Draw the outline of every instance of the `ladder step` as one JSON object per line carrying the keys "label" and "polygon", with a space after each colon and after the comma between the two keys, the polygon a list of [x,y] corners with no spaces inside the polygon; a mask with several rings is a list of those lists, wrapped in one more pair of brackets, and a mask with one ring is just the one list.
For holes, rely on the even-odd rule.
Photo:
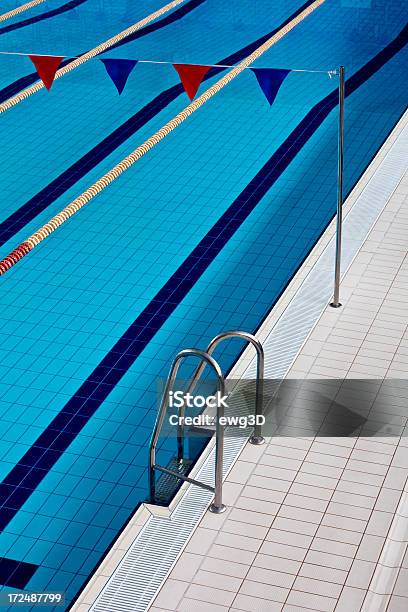
{"label": "ladder step", "polygon": [[[178,488],[183,482],[170,474],[163,473],[157,480],[156,489],[156,496],[155,503],[160,504],[168,505]],[[182,465],[178,464],[177,459],[173,459],[165,466],[170,470],[178,472],[182,475],[185,476],[190,469],[193,462],[189,460],[184,460]]]}
{"label": "ladder step", "polygon": [[189,427],[189,431],[194,434],[194,433],[198,433],[202,435],[212,435],[216,432],[216,428],[214,424],[214,426],[203,426],[195,425],[197,426],[193,426]]}

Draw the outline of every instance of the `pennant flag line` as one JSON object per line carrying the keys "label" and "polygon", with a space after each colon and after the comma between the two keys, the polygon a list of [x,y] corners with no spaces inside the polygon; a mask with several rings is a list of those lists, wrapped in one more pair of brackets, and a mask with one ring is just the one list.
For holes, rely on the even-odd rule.
{"label": "pennant flag line", "polygon": [[64,57],[32,55],[29,55],[30,60],[31,60],[35,67],[38,75],[41,80],[48,91],[50,90],[54,80],[56,72],[60,64]]}
{"label": "pennant flag line", "polygon": [[270,105],[272,105],[284,80],[291,71],[283,69],[255,68],[251,68],[256,77],[261,89],[262,90]]}
{"label": "pennant flag line", "polygon": [[123,90],[132,71],[137,64],[137,60],[121,59],[101,59],[105,67],[108,74],[116,87],[120,96]]}
{"label": "pennant flag line", "polygon": [[182,84],[191,101],[194,98],[202,81],[209,70],[211,66],[184,64],[173,64],[173,66],[179,75]]}
{"label": "pennant flag line", "polygon": [[[261,68],[250,68],[256,77],[259,85],[270,105],[274,102],[281,86],[291,70],[287,69]],[[167,62],[157,62],[161,63],[168,63],[174,67],[178,74],[182,85],[189,98],[193,100],[202,81],[212,66],[189,64],[171,64]],[[138,60],[130,59],[101,58],[107,73],[114,84],[119,94],[123,92],[129,77],[134,68],[138,64]],[[49,91],[57,71],[64,57],[32,55],[28,55],[35,67],[39,77]]]}

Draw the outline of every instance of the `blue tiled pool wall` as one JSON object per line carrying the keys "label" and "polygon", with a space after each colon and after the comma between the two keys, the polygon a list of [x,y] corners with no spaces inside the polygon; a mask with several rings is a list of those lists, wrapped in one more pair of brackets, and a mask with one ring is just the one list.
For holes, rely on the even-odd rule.
{"label": "blue tiled pool wall", "polygon": [[[0,26],[0,36],[6,33],[24,28],[59,15],[65,14],[69,20],[75,18],[75,9],[89,0],[70,0],[52,4],[54,5],[50,8],[46,3],[33,6],[28,12],[24,12],[7,19],[5,24]],[[8,10],[13,10],[16,6],[15,1],[13,6],[8,8],[2,2],[2,14]]]}
{"label": "blue tiled pool wall", "polygon": [[[151,118],[157,116],[159,112],[177,98],[186,99],[181,84],[176,84],[163,91],[152,99],[112,132],[71,165],[18,208],[0,223],[0,246],[31,220],[44,210],[71,186],[88,173],[90,169],[95,167],[122,143],[127,141],[131,136],[148,123]],[[234,53],[217,61],[222,64],[230,64],[235,63],[246,56],[266,40],[275,31],[271,32],[243,47]],[[216,68],[209,71],[208,78],[225,70]],[[151,26],[141,29],[138,34],[145,35]],[[163,26],[164,18],[153,24]],[[176,12],[171,13],[169,18],[173,19]],[[192,4],[191,0],[186,7]],[[183,6],[177,10],[182,11]]]}
{"label": "blue tiled pool wall", "polygon": [[[55,82],[51,96],[43,92],[30,98],[29,102],[22,103],[13,110],[13,118],[8,114],[4,115],[5,128],[10,123],[10,129],[20,128],[16,134],[15,143],[1,142],[5,155],[9,155],[15,174],[15,181],[23,178],[24,161],[28,159],[31,173],[30,182],[25,181],[26,191],[19,192],[18,199],[11,191],[7,208],[0,212],[0,218],[10,215],[10,207],[21,206],[21,201],[31,197],[49,182],[50,168],[44,165],[44,159],[52,159],[53,179],[112,131],[112,126],[117,127],[158,94],[169,87],[179,84],[177,76],[172,67],[140,65],[127,86],[126,94],[119,98],[113,86],[106,77],[105,70],[101,62],[94,60]],[[225,21],[218,20],[202,41],[202,23],[208,1],[214,7],[214,0],[207,0],[204,4],[175,24],[128,44],[119,50],[111,51],[103,56],[127,56],[148,57],[172,60],[183,54],[183,61],[193,60],[194,46],[199,47],[199,54],[208,61],[215,62],[224,59],[233,52],[266,33],[263,24],[254,25],[249,32],[236,31],[229,37],[222,36]],[[6,86],[10,83],[10,71],[26,73],[27,58],[0,58]],[[96,176],[122,158],[134,144],[131,140],[117,153],[114,159],[109,158],[104,166],[98,168]],[[144,132],[137,136],[137,144],[150,134],[153,127],[162,125],[163,117],[157,115],[155,123],[146,127]],[[185,106],[187,98],[180,95],[169,110],[168,115],[172,116]],[[270,21],[271,29],[283,21],[287,13],[281,7]],[[292,0],[287,7],[287,12],[293,12],[300,4]],[[76,191],[89,185],[88,177],[76,186]],[[13,61],[24,63],[24,68],[13,69]],[[57,143],[54,136],[57,129],[61,133]],[[80,103],[81,113],[75,112]],[[4,178],[5,187],[10,182]],[[91,48],[90,44],[80,50]],[[14,158],[20,162],[12,164]],[[34,149],[39,161],[35,159]]]}
{"label": "blue tiled pool wall", "polygon": [[[133,40],[136,40],[151,33],[176,22],[182,19],[192,11],[204,4],[208,0],[189,0],[184,4],[178,6],[172,11],[166,13],[161,17],[153,21],[142,28],[124,36],[118,41],[109,45],[109,50],[117,49]],[[36,82],[38,79],[36,72],[32,71],[19,77],[6,85],[0,90],[0,102],[3,102]],[[84,49],[72,57],[67,56],[67,47],[65,47],[65,53],[60,52],[64,58],[60,64],[60,68],[64,67],[73,62],[76,56],[81,55],[90,49]],[[25,62],[27,65],[27,58],[9,56],[8,58],[21,63]],[[32,43],[27,43],[26,52],[32,47]]]}
{"label": "blue tiled pool wall", "polygon": [[[321,130],[315,134],[195,285],[98,410],[1,536],[1,553],[41,565],[27,587],[39,588],[47,583],[58,585],[71,583],[68,591],[73,595],[139,499],[145,497],[145,479],[142,475],[147,459],[143,445],[150,433],[156,405],[155,383],[157,375],[163,375],[173,354],[187,343],[204,346],[211,336],[228,326],[255,329],[282,285],[310,248],[333,213],[335,201],[336,116],[332,113]],[[71,221],[67,227],[44,244],[22,266],[11,271],[7,286],[13,293],[7,308],[20,301],[11,317],[15,324],[5,329],[8,338],[16,333],[16,345],[27,354],[38,349],[39,354],[26,364],[28,381],[13,405],[21,405],[21,415],[10,428],[8,447],[14,454],[5,470],[6,474],[87,375],[83,360],[89,360],[88,343],[108,328],[103,344],[95,346],[94,364],[103,356],[118,336],[146,302],[137,295],[153,283],[151,295],[161,287],[169,273],[197,243],[201,235],[258,169],[263,160],[269,156],[285,133],[272,138],[279,124],[278,118],[287,116],[288,99],[282,96],[266,119],[272,119],[268,141],[260,128],[252,152],[247,139],[243,153],[219,168],[200,163],[202,151],[194,154],[193,144],[184,154],[185,137],[173,135],[171,143],[143,162],[150,164],[132,177],[119,179],[123,189],[99,198],[97,215],[94,207]],[[403,58],[402,53],[348,99],[348,141],[359,143],[347,149],[355,167],[346,180],[350,187],[401,112],[397,100],[387,114],[381,109],[391,85],[399,77]],[[144,287],[142,274],[133,288],[130,279],[136,271],[114,247],[114,242],[134,239],[134,231],[147,241],[151,222],[160,213],[179,227],[195,200],[197,221],[194,235],[180,245],[178,233],[164,245],[173,255],[160,275],[152,267],[155,261],[146,262]],[[140,199],[134,200],[132,186],[146,193],[146,201],[151,207],[155,177],[142,182],[144,172],[156,168],[159,175],[162,154],[197,168],[193,181],[182,180],[183,168],[164,179],[165,187],[173,183],[172,203],[175,199],[174,190],[181,185],[186,191],[184,201],[179,194],[177,210],[165,208],[164,189],[149,219],[145,208],[140,214]],[[206,122],[229,137],[239,112],[227,122],[234,98],[244,96],[238,82],[207,107]],[[114,232],[107,250],[89,258],[109,233],[101,228],[112,199],[122,202],[121,208],[134,212],[126,217],[130,230],[124,233],[122,224],[109,217],[109,231]],[[208,171],[207,182],[227,176],[224,192],[212,211],[201,212],[209,204],[200,191],[205,185],[200,173],[204,166]],[[17,326],[25,291],[31,292],[29,300],[41,300],[45,291],[50,296],[35,319],[34,310]],[[60,354],[66,342],[65,364],[47,356],[48,344],[60,339]],[[190,120],[190,132],[209,142],[198,115]],[[87,245],[77,240],[82,225],[90,244],[79,263],[73,258]],[[227,368],[238,353],[232,346],[222,356],[222,365]],[[103,273],[102,261],[112,260],[113,271],[109,279]],[[259,98],[252,93],[249,80],[246,96],[258,110]],[[293,118],[293,126],[310,106],[310,98]],[[158,244],[167,237],[164,231],[150,251],[152,260],[157,254]],[[96,328],[83,337],[83,325],[93,322]],[[50,339],[49,325],[56,321],[55,339]],[[136,250],[141,260],[149,257],[148,244],[145,251]],[[297,235],[299,251],[293,252],[290,244]],[[27,533],[39,533],[38,539],[23,537],[25,525]],[[364,131],[362,119],[377,120]],[[84,344],[72,347],[71,339],[80,337]],[[33,385],[39,385],[38,396],[32,403]],[[21,367],[19,375],[25,368],[17,351],[16,365]],[[84,299],[101,291],[98,302]],[[370,134],[370,151],[361,149]],[[266,120],[260,105],[257,122]],[[43,404],[45,383],[50,404]],[[73,317],[84,319],[72,330]],[[84,291],[79,282],[83,279],[91,289]],[[33,369],[39,360],[43,368],[39,373]],[[244,169],[242,159],[245,154],[250,160]],[[64,299],[56,299],[56,291],[65,293]],[[293,257],[287,266],[284,256],[288,253]],[[11,374],[5,357],[4,373]],[[60,309],[65,320],[56,322]],[[71,571],[74,566],[80,573],[75,577]],[[85,522],[95,514],[87,529]],[[184,222],[191,225],[192,214]],[[33,531],[30,525],[44,527]],[[258,133],[253,127],[251,139]],[[49,310],[53,299],[56,308]],[[80,568],[81,554],[85,562]],[[175,259],[182,247],[181,257]]]}
{"label": "blue tiled pool wall", "polygon": [[[46,1],[0,24],[0,49],[10,51],[24,51],[21,46],[31,45],[34,53],[57,53],[66,51],[67,55],[75,54],[90,48],[116,34],[166,4],[160,0],[144,0],[138,3],[131,0],[115,0],[115,4],[104,0],[53,0],[53,2]],[[7,10],[2,1],[2,14]],[[17,4],[15,1],[11,8],[15,8]],[[34,17],[36,23],[30,23]],[[64,11],[64,7],[70,9]]]}

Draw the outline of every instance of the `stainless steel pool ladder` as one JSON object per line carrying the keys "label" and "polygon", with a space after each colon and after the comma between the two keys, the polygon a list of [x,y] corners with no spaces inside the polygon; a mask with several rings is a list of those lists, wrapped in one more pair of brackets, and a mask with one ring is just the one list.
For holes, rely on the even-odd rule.
{"label": "stainless steel pool ladder", "polygon": [[[255,416],[262,415],[262,385],[264,374],[264,352],[261,343],[250,333],[239,331],[232,331],[219,334],[209,343],[206,352],[199,349],[184,349],[177,354],[171,366],[163,394],[158,415],[150,442],[149,457],[149,478],[150,498],[151,502],[155,503],[155,470],[157,470],[210,491],[214,493],[214,500],[209,509],[212,513],[223,513],[226,508],[222,501],[223,454],[225,425],[221,424],[221,420],[224,415],[224,408],[221,401],[217,407],[216,428],[215,432],[216,438],[215,481],[214,487],[165,467],[156,463],[156,449],[161,429],[163,425],[168,405],[170,393],[172,391],[181,362],[187,357],[192,356],[199,357],[200,363],[193,376],[187,392],[191,393],[201,376],[207,364],[211,366],[217,377],[218,390],[221,396],[225,395],[225,380],[219,365],[212,356],[212,352],[221,341],[235,337],[243,339],[250,343],[255,347],[257,354],[257,364]],[[183,419],[179,418],[177,435],[178,449],[177,463],[182,467],[184,459],[184,449],[185,429]],[[250,443],[257,445],[264,443],[261,430],[261,426],[256,419],[253,435],[249,439]],[[185,404],[179,410],[179,417],[184,417],[185,413]]]}

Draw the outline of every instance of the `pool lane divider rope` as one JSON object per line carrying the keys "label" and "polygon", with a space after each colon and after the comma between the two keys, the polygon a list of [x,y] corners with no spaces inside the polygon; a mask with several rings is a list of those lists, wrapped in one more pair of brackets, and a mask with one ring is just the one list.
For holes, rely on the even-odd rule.
{"label": "pool lane divider rope", "polygon": [[[0,483],[0,531],[7,526],[69,446],[75,439],[150,342],[206,271],[225,245],[239,229],[264,196],[280,177],[338,103],[338,91],[334,90],[314,106],[267,161],[166,282],[134,320],[27,451]],[[407,43],[408,25],[395,38],[346,81],[346,96],[353,94],[403,49]]]}
{"label": "pool lane divider rope", "polygon": [[0,22],[4,21],[17,15],[22,13],[23,12],[44,2],[46,0],[31,0],[31,1],[15,8],[11,10],[6,13],[0,15]]}
{"label": "pool lane divider rope", "polygon": [[23,242],[0,262],[0,275],[2,275],[19,261],[47,237],[128,169],[217,93],[302,21],[316,9],[326,1],[324,0],[316,0],[271,37],[246,58],[241,63],[226,74],[149,138],[103,176],[59,213]]}
{"label": "pool lane divider rope", "polygon": [[[95,47],[74,60],[68,63],[58,70],[55,75],[55,79],[58,79],[86,62],[90,59],[105,51],[110,49],[123,39],[131,35],[164,14],[176,7],[185,2],[187,0],[172,0],[172,1],[121,32]],[[45,87],[41,80],[37,82],[0,104],[0,114],[6,111]]]}

